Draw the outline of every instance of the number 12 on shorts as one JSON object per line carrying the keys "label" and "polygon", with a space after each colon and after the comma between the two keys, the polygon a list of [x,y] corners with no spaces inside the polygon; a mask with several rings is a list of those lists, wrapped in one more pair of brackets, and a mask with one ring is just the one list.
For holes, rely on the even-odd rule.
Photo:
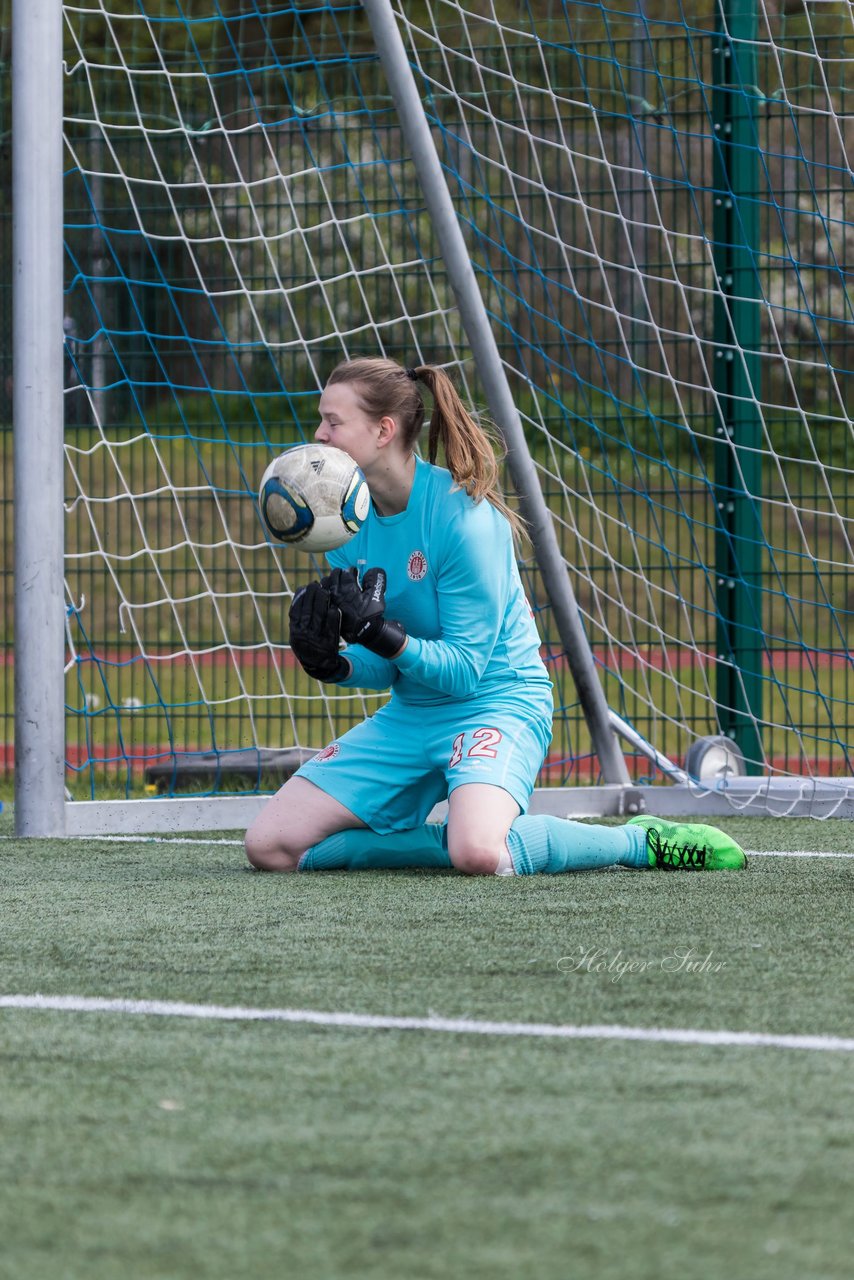
{"label": "number 12 on shorts", "polygon": [[[451,755],[449,761],[449,769],[460,763],[463,758],[481,758],[494,759],[498,756],[497,748],[501,742],[503,736],[500,731],[492,727],[483,727],[475,730],[458,734],[454,740]],[[465,751],[466,739],[470,739],[470,744]]]}

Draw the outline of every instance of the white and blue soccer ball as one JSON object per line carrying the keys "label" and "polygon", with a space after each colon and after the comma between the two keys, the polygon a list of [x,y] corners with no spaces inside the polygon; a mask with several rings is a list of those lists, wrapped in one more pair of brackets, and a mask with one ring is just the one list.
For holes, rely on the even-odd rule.
{"label": "white and blue soccer ball", "polygon": [[349,455],[335,447],[311,443],[290,448],[272,461],[262,476],[259,494],[259,506],[264,523],[275,540],[308,552],[324,552],[340,547],[357,533],[367,516],[370,506],[370,494],[362,471]]}

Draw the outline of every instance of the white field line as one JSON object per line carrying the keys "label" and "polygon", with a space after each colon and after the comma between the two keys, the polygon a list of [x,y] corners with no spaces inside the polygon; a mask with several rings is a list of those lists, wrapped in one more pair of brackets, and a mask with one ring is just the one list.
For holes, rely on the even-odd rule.
{"label": "white field line", "polygon": [[437,1033],[578,1040],[615,1040],[730,1047],[764,1047],[801,1050],[854,1052],[854,1038],[685,1029],[649,1028],[612,1025],[577,1025],[486,1021],[429,1017],[401,1017],[299,1009],[204,1005],[164,1001],[17,994],[0,996],[0,1009],[141,1015],[210,1020],[278,1022],[340,1028],[423,1031]]}
{"label": "white field line", "polygon": [[814,851],[762,851],[744,850],[748,857],[810,858],[823,858],[850,859],[854,858],[854,853],[844,852]]}
{"label": "white field line", "polygon": [[[243,848],[243,840],[225,839],[217,838],[207,839],[195,837],[162,837],[139,835],[105,835],[71,837],[76,841],[129,843],[138,844],[154,844],[204,846],[226,846]],[[760,857],[803,858],[854,859],[854,853],[825,851],[772,851],[747,849],[745,852],[749,858]],[[0,836],[0,840],[15,840],[13,835]]]}
{"label": "white field line", "polygon": [[[96,834],[83,836],[63,837],[78,844],[84,842],[95,843],[108,842],[142,844],[151,844],[198,845],[202,846],[219,845],[238,847],[242,848],[245,842],[241,839],[206,838],[192,837],[164,837],[145,835]],[[14,835],[7,834],[0,836],[0,840],[15,840],[19,838]]]}

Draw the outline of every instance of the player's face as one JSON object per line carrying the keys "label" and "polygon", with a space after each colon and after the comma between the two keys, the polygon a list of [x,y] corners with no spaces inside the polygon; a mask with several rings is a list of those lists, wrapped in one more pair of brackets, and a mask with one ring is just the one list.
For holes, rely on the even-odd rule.
{"label": "player's face", "polygon": [[349,383],[337,383],[324,389],[319,403],[320,423],[314,436],[318,443],[334,446],[342,450],[354,459],[364,471],[368,471],[378,452],[378,442],[382,433],[379,423],[365,414],[359,404],[356,388]]}
{"label": "player's face", "polygon": [[397,424],[391,416],[376,420],[362,410],[356,388],[352,383],[335,383],[330,387],[326,387],[320,399],[320,427],[314,432],[317,444],[331,444],[349,454],[353,461],[357,463],[369,477],[374,464],[382,454],[387,468],[389,459],[387,445],[397,441]]}

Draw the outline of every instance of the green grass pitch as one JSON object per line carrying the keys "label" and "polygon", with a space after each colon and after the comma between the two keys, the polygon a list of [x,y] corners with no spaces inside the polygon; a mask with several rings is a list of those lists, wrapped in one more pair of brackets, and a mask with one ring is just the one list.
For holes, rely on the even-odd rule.
{"label": "green grass pitch", "polygon": [[[850,1275],[854,1056],[851,1052],[440,1033],[0,1008],[0,1277],[75,1280],[185,1280],[287,1275],[313,1280],[438,1278],[642,1280],[839,1280]],[[408,1016],[852,1037],[851,859],[754,858],[745,874],[602,873],[491,880],[419,872],[275,877],[245,871],[239,847],[221,843],[17,842],[5,814],[0,854],[0,995],[37,993]],[[732,819],[722,823],[750,849],[854,852],[851,823]]]}

